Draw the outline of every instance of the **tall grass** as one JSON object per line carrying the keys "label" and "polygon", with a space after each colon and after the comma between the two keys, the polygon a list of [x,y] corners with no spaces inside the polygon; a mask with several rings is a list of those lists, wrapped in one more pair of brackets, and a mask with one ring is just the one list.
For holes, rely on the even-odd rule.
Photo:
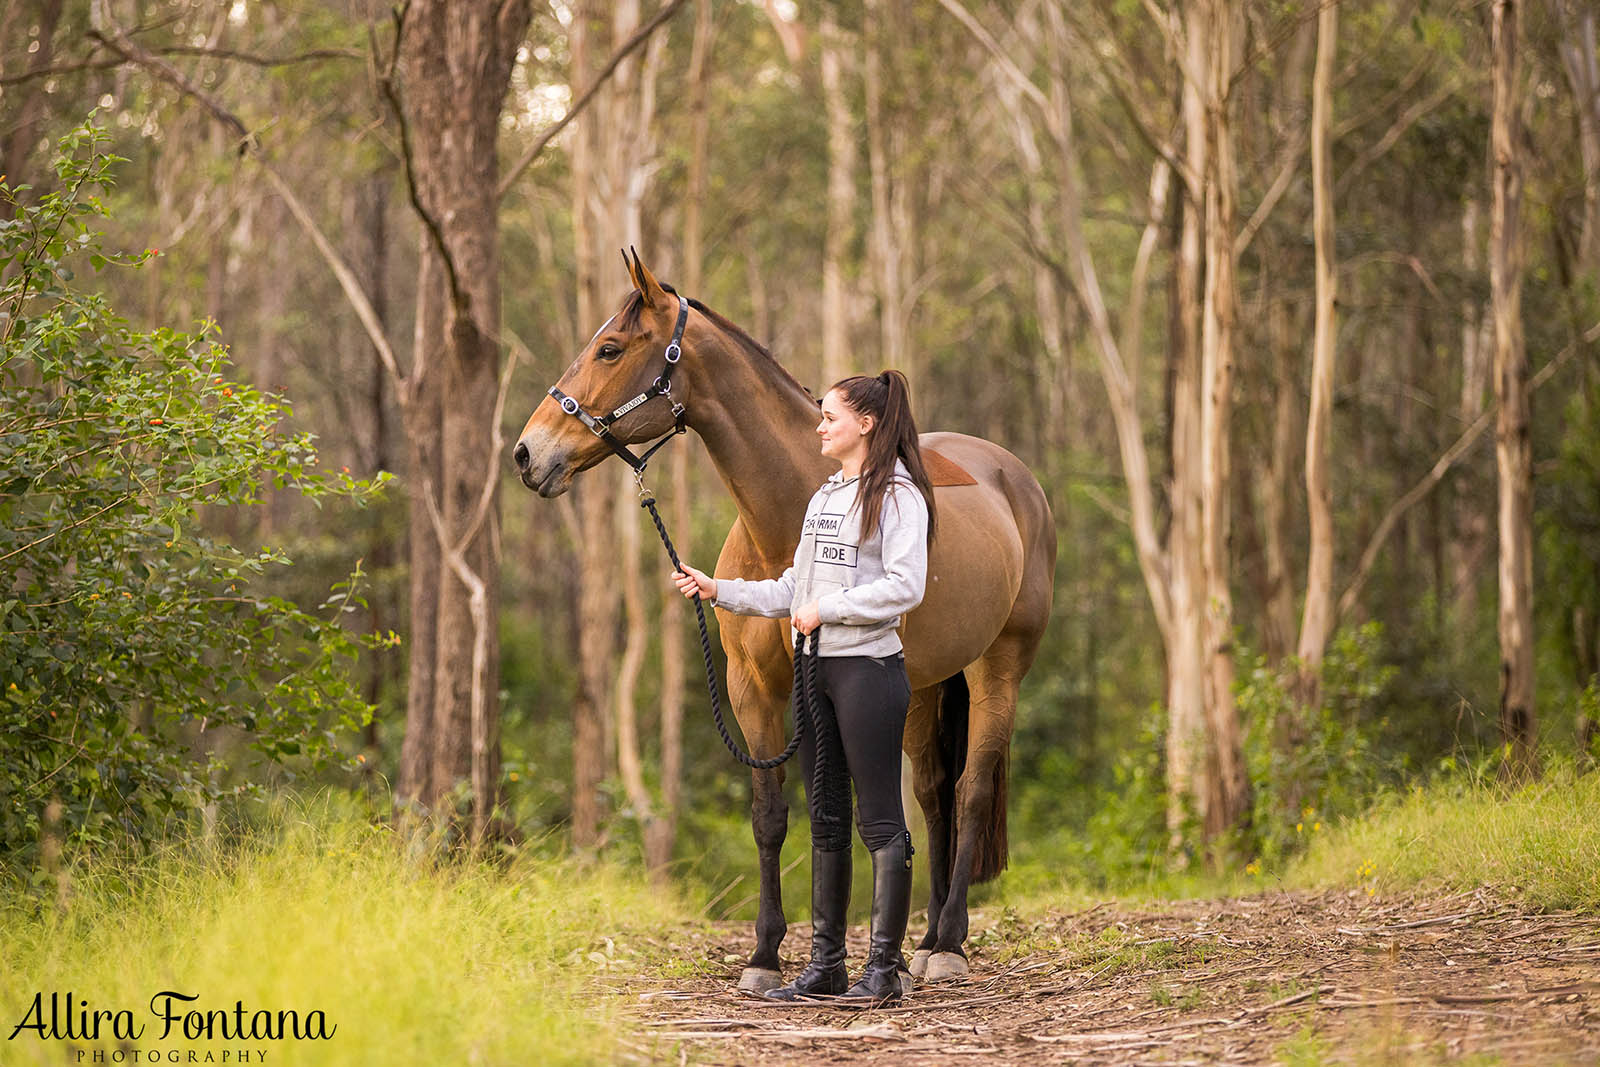
{"label": "tall grass", "polygon": [[1315,839],[1305,855],[1287,869],[1284,882],[1297,886],[1359,885],[1375,890],[1420,886],[1460,889],[1486,885],[1538,908],[1600,910],[1600,773],[1577,774],[1570,766],[1554,766],[1538,782],[1515,788],[1483,777],[1413,789],[1391,797],[1361,817],[1349,820]]}
{"label": "tall grass", "polygon": [[[523,857],[502,868],[465,860],[438,864],[429,852],[325,799],[307,804],[280,803],[266,825],[223,847],[184,844],[128,865],[97,861],[76,870],[63,909],[47,898],[13,896],[0,910],[0,1040],[9,1035],[42,991],[47,1025],[52,991],[99,1009],[128,1009],[145,1030],[132,1048],[189,1063],[188,1052],[263,1049],[276,1064],[502,1063],[606,1063],[617,1053],[617,998],[597,995],[586,983],[633,938],[686,918],[676,897],[617,867]],[[322,1011],[335,1033],[329,1041],[163,1040],[150,998],[165,989],[199,996],[192,1009],[259,1010]],[[25,1031],[0,1045],[0,1063],[74,1063],[70,1044]],[[76,1043],[90,1049],[117,1049],[104,1025],[100,1042]]]}

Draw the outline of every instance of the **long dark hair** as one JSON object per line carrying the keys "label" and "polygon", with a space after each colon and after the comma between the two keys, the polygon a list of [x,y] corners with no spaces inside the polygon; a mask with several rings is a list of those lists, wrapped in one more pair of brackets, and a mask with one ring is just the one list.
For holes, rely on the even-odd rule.
{"label": "long dark hair", "polygon": [[883,499],[893,477],[896,457],[903,462],[913,483],[925,499],[928,513],[928,543],[932,542],[935,526],[935,505],[932,486],[921,457],[918,434],[910,406],[908,380],[899,370],[888,370],[877,376],[854,376],[840,380],[831,387],[857,416],[873,416],[876,425],[869,435],[867,456],[863,464],[857,500],[862,509],[861,536],[864,541],[878,528]]}

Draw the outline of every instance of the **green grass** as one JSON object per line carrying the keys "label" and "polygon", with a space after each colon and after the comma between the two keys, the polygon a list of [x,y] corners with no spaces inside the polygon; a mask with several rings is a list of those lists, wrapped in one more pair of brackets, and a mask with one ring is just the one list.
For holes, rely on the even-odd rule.
{"label": "green grass", "polygon": [[[223,847],[169,846],[153,857],[123,864],[102,860],[75,870],[64,910],[47,897],[10,895],[0,906],[0,1014],[9,1035],[42,991],[47,1024],[51,992],[90,1001],[90,1009],[128,1009],[145,1031],[132,1047],[188,1062],[187,1051],[264,1049],[275,1064],[494,1064],[610,1062],[618,1055],[619,999],[599,993],[594,976],[651,966],[662,927],[689,919],[677,896],[622,868],[522,856],[501,867],[470,861],[434,862],[427,850],[326,801],[278,804],[266,824]],[[176,1034],[163,1040],[150,998],[164,989],[197,995],[196,1010],[220,1009],[321,1011],[335,1032],[330,1040],[186,1041]],[[0,1047],[4,1064],[76,1062],[67,1043],[25,1031]],[[105,1030],[89,1047],[116,1050]]]}
{"label": "green grass", "polygon": [[1379,891],[1417,887],[1460,889],[1486,885],[1538,908],[1600,910],[1600,773],[1579,774],[1560,766],[1549,769],[1540,781],[1518,788],[1487,781],[1438,785],[1393,796],[1363,816],[1336,826],[1314,840],[1307,853],[1289,866],[1282,881],[1292,887],[1359,886]]}

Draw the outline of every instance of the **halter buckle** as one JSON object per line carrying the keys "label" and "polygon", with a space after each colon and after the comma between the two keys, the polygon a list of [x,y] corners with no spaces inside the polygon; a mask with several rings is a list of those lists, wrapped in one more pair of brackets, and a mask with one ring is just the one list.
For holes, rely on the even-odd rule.
{"label": "halter buckle", "polygon": [[578,414],[579,408],[578,402],[573,398],[569,396],[564,396],[560,401],[560,406],[563,411],[570,416],[574,416]]}
{"label": "halter buckle", "polygon": [[672,341],[666,346],[665,353],[665,359],[668,364],[676,364],[679,360],[681,356],[681,347],[677,341]]}

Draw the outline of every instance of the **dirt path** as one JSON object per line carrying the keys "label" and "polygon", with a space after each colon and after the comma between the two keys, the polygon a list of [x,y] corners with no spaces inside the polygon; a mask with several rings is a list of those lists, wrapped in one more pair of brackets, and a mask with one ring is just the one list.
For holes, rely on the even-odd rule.
{"label": "dirt path", "polygon": [[[947,1064],[1430,1063],[1472,1057],[1483,1063],[1600,1064],[1600,917],[1570,913],[1533,914],[1482,892],[1369,900],[1365,892],[1270,894],[1243,899],[1183,902],[1142,911],[1109,905],[1024,923],[1009,915],[974,915],[970,977],[961,983],[921,987],[900,1007],[871,1011],[773,1005],[733,992],[740,961],[753,945],[748,924],[722,925],[674,944],[692,974],[681,978],[631,978],[619,989],[648,1037],[628,1046],[647,1062],[715,1064]],[[790,954],[807,951],[810,930],[796,923],[784,944]],[[864,955],[865,929],[851,930],[852,961]],[[785,974],[791,978],[800,964],[785,957]]]}

